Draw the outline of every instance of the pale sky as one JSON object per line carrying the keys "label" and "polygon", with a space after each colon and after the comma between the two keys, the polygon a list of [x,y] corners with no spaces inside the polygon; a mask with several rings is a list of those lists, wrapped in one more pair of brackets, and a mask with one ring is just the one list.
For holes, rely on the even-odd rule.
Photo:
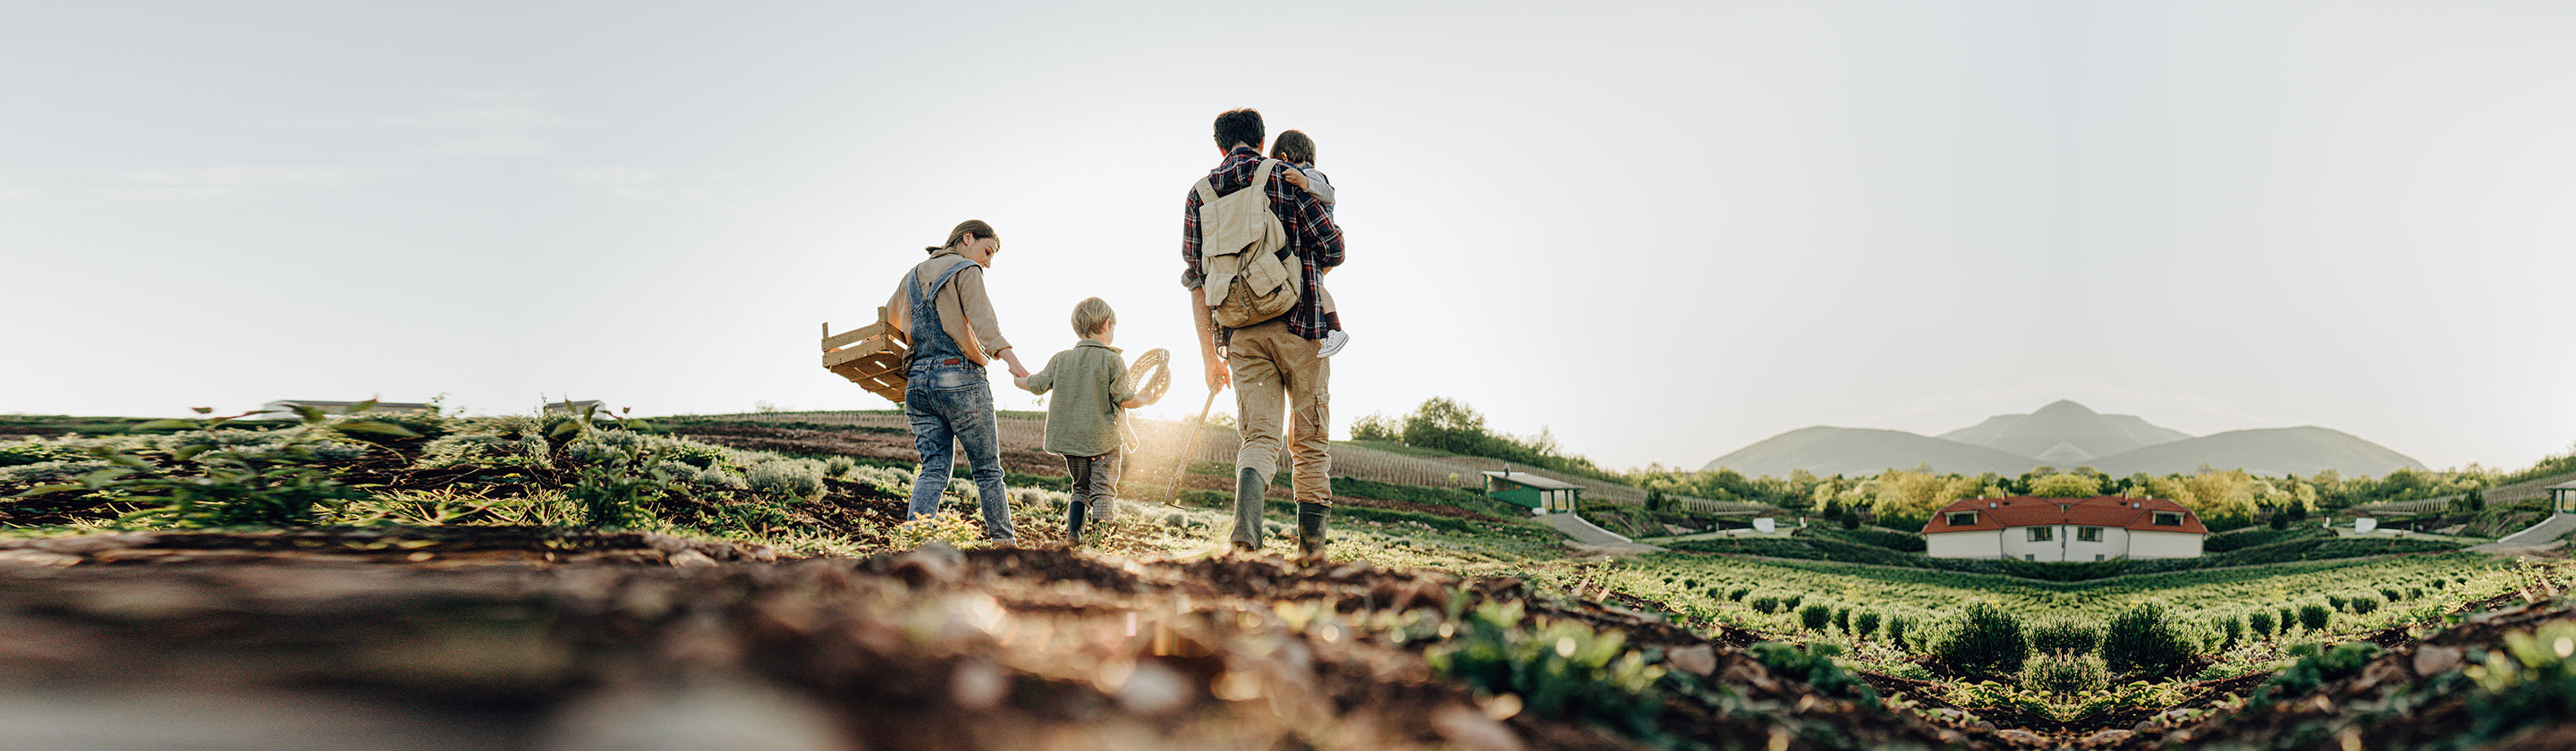
{"label": "pale sky", "polygon": [[[818,323],[864,324],[903,271],[962,218],[992,221],[1005,247],[989,277],[1005,331],[1033,364],[1069,344],[1072,303],[1098,294],[1121,312],[1120,345],[1195,357],[1177,281],[1185,188],[1217,161],[1209,121],[1228,107],[1260,107],[1272,130],[1305,129],[1342,194],[1349,262],[1330,280],[1355,341],[1332,362],[1335,423],[1451,395],[1514,433],[1550,428],[1568,447],[1609,465],[1698,464],[1759,439],[1813,423],[1939,432],[2066,398],[2192,433],[2311,424],[2352,432],[2434,465],[2523,466],[2576,440],[2576,97],[2576,7],[2563,3],[2032,2],[1386,4],[38,3],[0,12],[0,358],[0,412],[171,415],[199,405],[241,411],[273,398],[427,400],[484,413],[528,411],[542,398],[604,399],[643,414],[892,407],[817,367]],[[1205,394],[1184,385],[1150,414],[1187,414]],[[1001,383],[1003,407],[1035,403]]]}

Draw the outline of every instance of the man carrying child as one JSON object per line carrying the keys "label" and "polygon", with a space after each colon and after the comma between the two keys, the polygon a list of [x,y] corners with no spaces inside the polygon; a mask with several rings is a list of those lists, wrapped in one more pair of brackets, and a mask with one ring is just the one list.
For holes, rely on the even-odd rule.
{"label": "man carrying child", "polygon": [[[1232,383],[1237,393],[1239,437],[1234,548],[1257,551],[1263,545],[1262,511],[1268,485],[1277,468],[1285,400],[1293,464],[1292,476],[1300,553],[1310,558],[1323,556],[1330,507],[1328,431],[1329,361],[1319,355],[1319,344],[1333,328],[1320,302],[1322,271],[1343,263],[1343,242],[1339,228],[1321,202],[1283,176],[1294,169],[1261,158],[1265,127],[1257,110],[1243,109],[1219,114],[1214,123],[1214,140],[1224,160],[1204,178],[1207,193],[1220,197],[1245,189],[1261,189],[1284,241],[1279,258],[1289,257],[1300,293],[1293,307],[1277,317],[1222,329],[1211,316],[1207,256],[1243,250],[1239,248],[1202,248],[1207,234],[1236,235],[1235,228],[1203,227],[1203,190],[1195,184],[1185,203],[1182,285],[1191,292],[1192,312],[1210,388]],[[1259,174],[1268,174],[1263,185],[1252,184]]]}

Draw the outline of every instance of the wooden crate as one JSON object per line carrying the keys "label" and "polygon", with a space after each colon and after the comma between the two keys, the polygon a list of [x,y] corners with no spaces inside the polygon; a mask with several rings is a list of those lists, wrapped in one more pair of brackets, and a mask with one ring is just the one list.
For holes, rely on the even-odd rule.
{"label": "wooden crate", "polygon": [[907,347],[890,334],[886,318],[886,309],[880,306],[876,323],[838,334],[831,334],[828,322],[823,323],[822,354],[821,361],[824,368],[898,404],[905,403]]}

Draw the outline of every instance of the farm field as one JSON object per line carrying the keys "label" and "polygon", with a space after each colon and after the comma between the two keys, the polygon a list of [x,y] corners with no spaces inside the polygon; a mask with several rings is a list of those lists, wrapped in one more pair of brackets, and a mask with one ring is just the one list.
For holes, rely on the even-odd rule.
{"label": "farm field", "polygon": [[[1057,528],[1066,500],[1044,454],[1009,452],[1019,549],[987,549],[967,514],[903,523],[910,439],[867,421],[676,419],[624,425],[562,417],[360,416],[271,424],[100,422],[111,434],[0,441],[0,639],[52,647],[0,653],[0,675],[54,675],[43,685],[0,679],[0,707],[173,706],[153,722],[188,723],[184,695],[237,690],[242,711],[425,738],[455,748],[593,748],[663,712],[761,718],[729,730],[811,748],[2160,748],[2224,736],[2248,748],[2294,748],[2390,725],[2387,692],[2407,687],[2418,727],[2398,734],[2420,748],[2523,747],[2570,731],[2545,702],[2576,694],[2565,652],[2514,646],[2576,628],[2563,558],[2491,558],[2440,540],[2428,551],[2055,581],[2019,576],[1678,550],[1611,558],[1574,547],[1515,507],[1441,484],[1340,477],[1330,565],[1219,553],[1228,518],[1223,461],[1131,470],[1116,523],[1072,549]],[[2225,536],[2226,556],[2342,542],[2318,530],[2249,530]],[[1900,545],[1902,532],[1816,528],[1778,541]],[[106,736],[168,729],[72,711],[65,722]],[[1274,495],[1266,535],[1285,550],[1287,503]],[[2529,716],[2496,725],[2498,707]]]}

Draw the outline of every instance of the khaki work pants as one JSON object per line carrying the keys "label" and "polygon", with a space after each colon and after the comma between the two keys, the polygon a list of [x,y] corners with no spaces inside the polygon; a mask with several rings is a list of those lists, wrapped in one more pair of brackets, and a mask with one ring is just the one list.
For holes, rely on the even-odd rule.
{"label": "khaki work pants", "polygon": [[1231,332],[1227,358],[1237,398],[1240,439],[1237,468],[1254,468],[1265,481],[1275,474],[1282,442],[1283,402],[1293,466],[1292,481],[1296,501],[1330,505],[1328,436],[1330,360],[1316,356],[1319,343],[1291,334],[1284,319],[1276,319]]}

